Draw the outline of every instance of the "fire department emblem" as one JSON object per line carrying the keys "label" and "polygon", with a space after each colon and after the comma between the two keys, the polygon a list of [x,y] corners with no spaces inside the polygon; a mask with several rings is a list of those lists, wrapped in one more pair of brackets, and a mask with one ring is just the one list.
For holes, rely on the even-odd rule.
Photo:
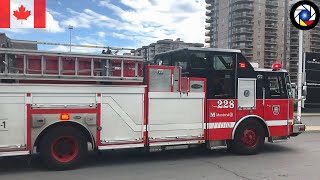
{"label": "fire department emblem", "polygon": [[280,111],[280,106],[278,105],[274,105],[273,107],[272,105],[272,110],[274,115],[279,115]]}

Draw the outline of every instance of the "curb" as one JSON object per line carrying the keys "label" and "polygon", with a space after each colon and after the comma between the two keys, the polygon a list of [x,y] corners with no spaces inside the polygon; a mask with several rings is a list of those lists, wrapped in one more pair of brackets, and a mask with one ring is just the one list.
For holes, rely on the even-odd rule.
{"label": "curb", "polygon": [[315,117],[320,116],[320,114],[318,113],[311,113],[309,114],[302,114],[302,117]]}
{"label": "curb", "polygon": [[306,126],[306,132],[320,132],[320,126]]}
{"label": "curb", "polygon": [[[315,117],[320,116],[320,113],[302,113],[302,117]],[[294,113],[295,116],[298,114]]]}

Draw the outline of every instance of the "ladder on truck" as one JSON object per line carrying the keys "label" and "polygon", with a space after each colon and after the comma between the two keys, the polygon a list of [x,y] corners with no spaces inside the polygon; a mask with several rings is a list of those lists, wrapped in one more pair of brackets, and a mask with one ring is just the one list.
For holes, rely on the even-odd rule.
{"label": "ladder on truck", "polygon": [[138,56],[99,54],[93,54],[70,52],[57,52],[33,50],[18,49],[0,48],[0,79],[29,80],[51,80],[74,81],[88,81],[111,82],[143,82],[142,71],[144,59]]}

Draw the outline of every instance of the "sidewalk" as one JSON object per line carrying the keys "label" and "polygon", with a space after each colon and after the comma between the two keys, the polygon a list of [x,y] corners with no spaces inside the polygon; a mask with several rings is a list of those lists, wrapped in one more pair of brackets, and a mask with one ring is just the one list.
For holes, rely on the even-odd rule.
{"label": "sidewalk", "polygon": [[306,131],[309,132],[320,132],[320,113],[302,113],[302,118],[301,118],[303,123],[306,125]]}
{"label": "sidewalk", "polygon": [[320,132],[320,126],[306,126],[306,132]]}

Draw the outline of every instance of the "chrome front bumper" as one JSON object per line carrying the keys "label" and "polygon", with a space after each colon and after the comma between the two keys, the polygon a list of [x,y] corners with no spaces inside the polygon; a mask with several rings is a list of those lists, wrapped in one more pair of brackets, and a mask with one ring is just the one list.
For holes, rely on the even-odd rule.
{"label": "chrome front bumper", "polygon": [[293,126],[292,135],[290,136],[296,136],[304,132],[305,132],[306,128],[305,124],[301,124],[303,123],[299,124],[294,124]]}

